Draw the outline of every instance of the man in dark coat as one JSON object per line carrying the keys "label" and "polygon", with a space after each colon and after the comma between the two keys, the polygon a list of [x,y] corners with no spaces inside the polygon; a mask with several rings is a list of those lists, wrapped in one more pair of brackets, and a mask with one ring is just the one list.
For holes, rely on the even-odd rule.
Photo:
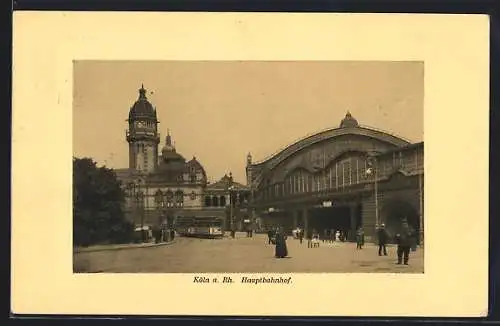
{"label": "man in dark coat", "polygon": [[278,258],[283,258],[287,256],[288,254],[286,242],[286,238],[287,238],[285,233],[283,227],[280,227],[275,236],[276,240],[275,241],[275,257]]}
{"label": "man in dark coat", "polygon": [[378,243],[379,247],[378,251],[378,255],[381,256],[383,251],[384,256],[387,256],[387,251],[386,247],[388,235],[386,230],[385,228],[385,224],[381,224],[381,225],[377,232],[378,238]]}
{"label": "man in dark coat", "polygon": [[402,262],[406,265],[408,265],[409,257],[410,249],[411,251],[412,237],[411,231],[405,220],[403,220],[402,232],[396,234],[397,252],[398,260],[397,264],[401,264]]}

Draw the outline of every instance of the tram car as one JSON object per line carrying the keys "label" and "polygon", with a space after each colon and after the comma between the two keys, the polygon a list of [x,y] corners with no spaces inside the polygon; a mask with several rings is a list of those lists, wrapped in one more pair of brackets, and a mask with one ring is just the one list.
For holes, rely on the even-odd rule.
{"label": "tram car", "polygon": [[203,238],[210,238],[215,239],[222,238],[224,234],[223,229],[223,220],[219,218],[213,217],[193,217],[191,218],[183,218],[178,220],[177,232],[182,236],[190,237]]}

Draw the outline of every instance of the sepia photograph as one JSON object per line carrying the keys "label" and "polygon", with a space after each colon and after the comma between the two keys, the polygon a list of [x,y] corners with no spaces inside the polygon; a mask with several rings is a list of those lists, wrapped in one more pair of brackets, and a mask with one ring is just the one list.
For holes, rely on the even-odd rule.
{"label": "sepia photograph", "polygon": [[11,310],[14,314],[91,316],[286,316],[421,317],[485,316],[488,308],[488,94],[488,16],[473,15],[319,14],[293,13],[23,12],[14,14],[13,28]]}
{"label": "sepia photograph", "polygon": [[73,217],[74,273],[242,273],[388,273],[424,273],[424,154],[423,129],[424,62],[368,61],[193,61],[74,61],[73,142]]}

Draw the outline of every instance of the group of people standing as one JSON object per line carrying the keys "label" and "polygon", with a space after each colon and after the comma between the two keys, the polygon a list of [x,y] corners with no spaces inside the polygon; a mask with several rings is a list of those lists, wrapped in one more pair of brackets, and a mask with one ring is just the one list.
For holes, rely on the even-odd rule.
{"label": "group of people standing", "polygon": [[[397,246],[397,264],[403,264],[408,265],[410,252],[416,249],[417,239],[415,230],[409,226],[405,219],[403,219],[401,230],[395,234],[394,239]],[[287,244],[286,245],[287,236],[284,228],[280,226],[275,229],[268,232],[268,244],[275,244],[275,258],[283,258],[288,255]],[[379,256],[387,256],[387,246],[390,237],[385,227],[385,224],[381,224],[377,229],[378,251]],[[356,231],[356,239],[357,249],[362,249],[365,242],[364,230],[360,226]],[[320,234],[314,229],[313,229],[307,233],[308,247],[313,247],[312,242],[320,240]],[[345,241],[345,237],[341,237],[341,234],[338,230],[335,234],[334,238],[328,237],[322,241]],[[297,232],[297,236],[301,244],[302,244],[304,237],[304,230],[302,229]]]}
{"label": "group of people standing", "polygon": [[169,242],[174,240],[175,236],[175,230],[171,228],[170,229],[166,228],[153,227],[152,231],[152,235],[154,239],[155,243],[165,242]]}
{"label": "group of people standing", "polygon": [[[401,264],[408,265],[410,252],[416,250],[417,242],[417,235],[414,229],[408,225],[405,219],[403,219],[401,230],[395,234],[394,239],[397,246],[397,264]],[[381,224],[377,231],[378,245],[378,255],[382,257],[382,254],[387,257],[387,248],[386,246],[389,240],[389,236],[385,228],[385,224]]]}

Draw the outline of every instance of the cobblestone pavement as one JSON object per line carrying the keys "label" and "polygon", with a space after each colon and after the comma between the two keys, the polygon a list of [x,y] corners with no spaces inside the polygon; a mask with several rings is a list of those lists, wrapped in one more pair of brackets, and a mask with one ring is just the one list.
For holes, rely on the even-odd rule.
{"label": "cobblestone pavement", "polygon": [[378,247],[373,244],[368,244],[361,250],[357,250],[355,243],[335,243],[331,244],[321,243],[319,248],[307,248],[306,240],[301,245],[298,240],[289,238],[287,242],[289,257],[282,259],[274,259],[274,246],[267,244],[267,239],[265,235],[258,234],[251,238],[247,238],[245,233],[238,233],[236,239],[225,238],[216,240],[188,238],[176,238],[176,242],[171,245],[127,250],[85,252],[74,254],[74,265],[85,266],[84,270],[90,272],[160,273],[215,273],[219,272],[234,273],[259,273],[263,272],[290,273],[312,272],[327,273],[336,273],[356,272],[367,273],[373,272],[384,273],[423,273],[424,255],[422,248],[410,253],[410,261],[408,266],[395,264],[397,259],[395,246],[388,247],[388,256],[378,256]]}

